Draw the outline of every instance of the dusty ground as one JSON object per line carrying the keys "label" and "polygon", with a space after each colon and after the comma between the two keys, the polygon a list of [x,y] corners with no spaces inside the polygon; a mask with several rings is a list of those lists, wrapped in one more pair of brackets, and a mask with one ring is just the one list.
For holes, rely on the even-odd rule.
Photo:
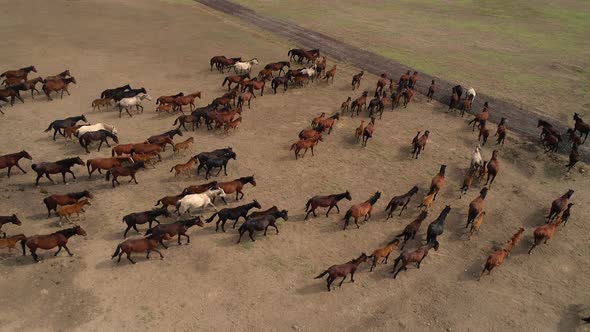
{"label": "dusty ground", "polygon": [[[278,225],[282,233],[238,246],[236,231],[216,235],[212,227],[191,230],[192,244],[164,251],[165,261],[140,259],[136,265],[114,263],[109,259],[123,232],[122,215],[149,209],[159,197],[180,192],[187,185],[205,182],[203,178],[175,178],[167,171],[179,161],[167,153],[164,162],[138,175],[139,184],[113,188],[101,178],[85,179],[83,166],[74,169],[80,180],[66,186],[43,183],[35,189],[33,173],[2,178],[2,214],[17,213],[23,221],[23,227],[5,226],[8,233],[41,234],[56,231],[56,218],[47,219],[42,197],[49,194],[91,189],[97,196],[81,224],[90,235],[71,239],[72,258],[43,253],[44,262],[35,265],[29,255],[0,253],[2,304],[0,324],[3,330],[89,330],[142,329],[331,330],[509,330],[526,329],[544,331],[580,329],[578,317],[589,314],[587,223],[588,177],[577,170],[566,176],[562,167],[566,161],[542,154],[538,146],[511,137],[500,153],[502,169],[486,201],[487,218],[477,238],[466,242],[463,228],[468,202],[477,195],[477,188],[459,201],[458,189],[476,139],[463,120],[444,114],[442,105],[426,103],[422,95],[404,111],[387,112],[377,124],[375,137],[364,150],[351,138],[359,119],[343,118],[316,151],[316,157],[295,161],[288,148],[317,112],[333,113],[349,94],[349,76],[357,70],[340,63],[335,85],[322,84],[256,99],[237,133],[228,136],[202,131],[190,133],[196,141],[193,153],[231,145],[238,154],[223,180],[254,174],[259,186],[246,188],[245,202],[255,198],[266,208],[274,204],[291,212],[289,220]],[[25,149],[33,155],[35,163],[79,155],[84,159],[110,155],[108,150],[86,155],[79,145],[52,141],[44,129],[54,119],[84,113],[92,123],[105,122],[116,124],[123,143],[138,141],[171,128],[174,117],[156,115],[150,102],[143,115],[119,119],[116,112],[92,112],[90,102],[105,88],[126,84],[145,87],[153,97],[183,91],[203,90],[202,105],[221,93],[222,75],[209,72],[208,58],[220,54],[256,57],[264,63],[283,59],[290,45],[198,5],[172,2],[92,1],[33,1],[25,3],[3,3],[1,35],[13,44],[0,50],[6,68],[35,64],[43,77],[70,68],[79,83],[71,87],[72,95],[50,103],[40,97],[7,109],[0,126],[4,136],[2,154]],[[442,162],[448,165],[448,182],[427,221],[432,221],[446,203],[452,206],[439,252],[432,252],[419,270],[411,269],[393,282],[388,273],[392,266],[381,266],[370,275],[366,264],[356,276],[357,282],[328,294],[323,281],[312,278],[330,265],[346,261],[364,251],[371,251],[398,232],[419,213],[413,205],[403,217],[385,222],[383,210],[388,200],[417,184],[423,193]],[[349,189],[354,201],[341,203],[342,210],[380,190],[384,193],[373,219],[356,230],[341,231],[341,214],[303,222],[303,205],[311,195],[339,192]],[[571,223],[531,256],[526,255],[534,227],[541,225],[551,201],[570,188],[576,190],[573,200],[576,204]],[[527,229],[523,240],[504,265],[479,283],[475,279],[491,249],[510,237],[521,224]],[[416,130],[430,130],[433,136],[422,158],[409,160],[409,144]],[[375,77],[367,77],[362,87],[374,86]],[[491,145],[484,148],[484,158],[491,156]],[[30,161],[22,161],[23,167],[30,169]]]}

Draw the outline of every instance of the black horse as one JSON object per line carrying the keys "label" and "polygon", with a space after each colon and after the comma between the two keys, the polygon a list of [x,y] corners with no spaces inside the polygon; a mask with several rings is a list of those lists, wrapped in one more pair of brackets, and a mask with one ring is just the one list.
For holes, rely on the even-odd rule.
{"label": "black horse", "polygon": [[169,211],[165,208],[158,208],[152,210],[135,213],[133,213],[126,215],[122,218],[123,222],[127,224],[127,227],[124,233],[124,238],[128,237],[127,236],[127,232],[132,228],[139,233],[136,225],[148,223],[149,230],[150,228],[151,230],[153,222],[160,223],[156,218],[160,216],[170,217]]}
{"label": "black horse", "polygon": [[219,169],[215,176],[218,176],[223,169],[225,175],[227,176],[227,165],[230,159],[236,159],[236,155],[233,151],[220,157],[212,158],[206,160],[204,164],[206,171],[206,179],[208,179],[210,174],[212,170],[216,168],[220,168]]}
{"label": "black horse", "polygon": [[279,217],[287,221],[288,219],[288,210],[282,210],[265,216],[254,218],[247,219],[239,228],[239,238],[237,243],[240,243],[242,235],[247,231],[249,234],[250,239],[254,242],[255,240],[253,236],[255,231],[264,231],[264,236],[266,236],[267,230],[270,226],[274,227],[276,231],[276,235],[280,233],[276,225],[276,221]]}
{"label": "black horse", "polygon": [[105,130],[97,130],[99,131],[87,132],[79,137],[79,142],[81,146],[85,148],[86,153],[90,153],[88,146],[94,141],[100,141],[98,148],[98,153],[103,143],[105,143],[109,148],[110,146],[107,140],[110,137],[117,145],[119,142],[118,137],[114,134],[109,131]]}
{"label": "black horse", "polygon": [[141,93],[147,93],[144,87],[137,89],[130,89],[126,91],[119,91],[114,94],[112,98],[116,101],[119,101],[124,98],[128,98],[133,97]]}
{"label": "black horse", "polygon": [[218,149],[208,152],[203,152],[196,155],[193,158],[199,161],[199,165],[197,168],[197,175],[199,174],[201,169],[205,167],[205,163],[208,159],[220,157],[228,154],[233,153],[233,151],[231,147],[227,147],[229,148]]}
{"label": "black horse", "polygon": [[106,98],[113,99],[115,95],[119,93],[127,90],[131,90],[131,88],[129,84],[126,84],[126,85],[119,87],[111,89],[107,89],[102,92],[101,94],[101,98]]}
{"label": "black horse", "polygon": [[84,166],[85,164],[83,160],[77,157],[60,160],[55,162],[44,162],[36,164],[32,164],[31,167],[37,174],[35,185],[38,186],[40,178],[44,175],[54,184],[56,183],[50,178],[50,174],[62,173],[63,183],[66,184],[65,174],[68,173],[72,174],[73,178],[76,179],[75,174],[70,170],[75,164]]}
{"label": "black horse", "polygon": [[64,137],[65,133],[66,132],[62,133],[62,129],[68,128],[76,125],[78,121],[83,121],[87,123],[89,123],[84,115],[78,115],[80,116],[69,117],[65,119],[57,120],[54,121],[50,123],[48,127],[44,132],[48,132],[52,129],[54,130],[53,139],[55,142],[56,138],[56,134],[59,132]]}
{"label": "black horse", "polygon": [[427,244],[433,243],[437,243],[437,236],[443,234],[444,228],[444,222],[447,216],[451,209],[451,208],[448,204],[440,214],[438,218],[428,226],[427,235]]}
{"label": "black horse", "polygon": [[222,233],[226,231],[224,227],[227,220],[235,220],[236,223],[242,216],[245,220],[250,209],[256,208],[260,209],[261,207],[259,203],[255,200],[252,202],[247,204],[232,208],[225,208],[219,211],[214,213],[211,217],[206,220],[206,223],[211,223],[217,215],[219,218],[216,223],[216,233],[218,230],[220,222],[221,224]]}

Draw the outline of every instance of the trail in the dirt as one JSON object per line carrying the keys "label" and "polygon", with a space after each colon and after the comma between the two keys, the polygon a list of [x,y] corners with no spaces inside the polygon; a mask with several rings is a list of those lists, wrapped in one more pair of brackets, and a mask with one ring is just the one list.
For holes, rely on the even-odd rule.
{"label": "trail in the dirt", "polygon": [[[346,62],[373,74],[378,75],[382,73],[388,73],[395,78],[408,70],[412,69],[394,61],[373,53],[350,45],[320,33],[306,29],[292,23],[282,21],[261,15],[252,10],[227,0],[196,0],[197,2],[224,13],[232,15],[258,27],[291,40],[301,47],[310,48],[319,48],[322,53],[342,62]],[[538,135],[540,131],[537,127],[537,119],[543,119],[558,127],[562,133],[566,132],[567,126],[547,116],[521,108],[507,101],[485,94],[478,90],[472,109],[481,110],[485,101],[489,102],[492,109],[490,116],[491,122],[498,123],[501,117],[508,118],[508,130],[530,140],[538,140]],[[425,73],[420,73],[420,79],[417,85],[418,92],[425,94],[428,90],[431,80],[435,78],[438,90],[434,99],[444,104],[448,104],[450,100],[450,90],[458,83],[452,83]],[[590,161],[590,150],[583,145],[580,149],[581,158],[586,162]],[[569,153],[568,149],[560,152]],[[562,144],[563,147],[568,144]]]}

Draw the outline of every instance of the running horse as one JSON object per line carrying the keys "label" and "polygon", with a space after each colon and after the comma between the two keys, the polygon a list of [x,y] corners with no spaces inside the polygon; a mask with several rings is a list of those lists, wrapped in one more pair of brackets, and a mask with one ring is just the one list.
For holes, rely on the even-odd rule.
{"label": "running horse", "polygon": [[76,179],[75,175],[70,169],[75,165],[85,165],[84,161],[78,157],[77,157],[60,160],[55,162],[44,162],[36,164],[32,164],[31,168],[37,173],[37,177],[35,183],[38,187],[40,178],[44,175],[54,184],[56,183],[51,179],[50,174],[62,173],[63,183],[67,184],[65,176],[66,172],[72,174],[73,178]]}
{"label": "running horse", "polygon": [[0,169],[8,168],[7,178],[8,177],[10,177],[11,168],[15,166],[23,172],[23,174],[26,174],[26,171],[22,169],[18,163],[20,159],[25,158],[31,160],[33,160],[32,159],[31,155],[27,152],[23,150],[22,151],[15,153],[0,156]]}
{"label": "running horse", "polygon": [[267,64],[264,68],[264,69],[273,71],[273,72],[278,70],[279,72],[279,76],[283,71],[284,73],[284,67],[286,67],[290,69],[290,61],[278,61],[280,62],[271,63]]}
{"label": "running horse", "polygon": [[10,70],[0,74],[0,79],[1,77],[12,78],[22,78],[23,80],[27,80],[27,76],[31,71],[37,73],[37,71],[35,67],[31,65],[31,66],[26,67],[15,70]]}
{"label": "running horse", "polygon": [[65,79],[57,80],[47,81],[43,84],[42,89],[50,101],[53,100],[50,95],[51,92],[61,92],[60,98],[63,98],[63,94],[64,90],[69,96],[68,85],[71,83],[77,83],[74,77],[70,77]]}
{"label": "running horse", "polygon": [[21,244],[23,252],[23,255],[26,255],[25,246],[28,247],[35,262],[40,262],[39,258],[36,252],[39,249],[43,249],[47,250],[58,247],[58,251],[53,256],[57,256],[63,247],[71,257],[73,255],[67,246],[68,239],[75,235],[87,236],[86,230],[77,225],[71,228],[65,229],[46,235],[35,235],[22,240],[21,239]]}

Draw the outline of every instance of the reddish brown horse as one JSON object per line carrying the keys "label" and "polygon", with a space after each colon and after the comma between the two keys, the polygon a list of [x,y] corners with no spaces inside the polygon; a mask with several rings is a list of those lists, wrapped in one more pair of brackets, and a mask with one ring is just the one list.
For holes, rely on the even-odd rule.
{"label": "reddish brown horse", "polygon": [[32,159],[31,155],[27,152],[23,150],[22,151],[15,153],[0,156],[0,169],[8,168],[7,176],[10,177],[10,174],[12,167],[16,167],[15,166],[23,172],[23,174],[26,174],[26,171],[22,169],[18,163],[20,159],[25,158],[31,160],[33,160]]}
{"label": "reddish brown horse", "polygon": [[68,241],[72,236],[77,235],[86,236],[87,234],[85,230],[77,225],[71,228],[65,229],[46,235],[33,235],[21,241],[22,251],[23,249],[23,255],[26,255],[25,246],[28,247],[34,260],[38,263],[40,261],[36,251],[39,249],[49,250],[58,247],[58,251],[53,256],[57,256],[63,247],[70,256],[74,256],[72,254],[67,246]]}
{"label": "reddish brown horse", "polygon": [[[396,258],[392,272],[390,272],[394,274],[393,276],[394,280],[402,270],[407,271],[407,265],[410,263],[416,263],[416,266],[419,270],[421,262],[425,259],[428,254],[428,251],[432,248],[438,251],[439,243],[435,240],[415,250],[406,250],[402,252],[398,258]],[[400,267],[396,270],[400,262],[402,263]]]}
{"label": "reddish brown horse", "polygon": [[574,131],[579,131],[580,133],[580,137],[584,135],[584,139],[581,144],[585,143],[585,142],[587,138],[590,133],[590,124],[585,123],[579,115],[578,113],[574,113],[573,118],[575,122]]}
{"label": "reddish brown horse", "polygon": [[360,86],[361,81],[364,74],[364,71],[361,71],[360,73],[353,75],[352,80],[352,89],[354,92],[355,88],[359,88]]}
{"label": "reddish brown horse", "polygon": [[374,206],[381,196],[381,192],[377,191],[370,199],[362,203],[356,204],[351,207],[346,213],[344,220],[345,221],[343,229],[345,230],[349,224],[350,218],[354,218],[355,225],[359,228],[358,222],[358,218],[363,217],[363,215],[366,222],[371,216],[371,213]]}
{"label": "reddish brown horse", "polygon": [[189,109],[192,111],[195,107],[194,101],[197,96],[200,100],[201,96],[201,91],[190,94],[176,97],[173,102],[174,108],[175,110],[179,110],[183,113],[182,107],[188,105],[189,105]]}
{"label": "reddish brown horse", "polygon": [[311,149],[312,156],[314,156],[314,147],[319,141],[323,141],[321,135],[320,135],[314,138],[300,140],[292,145],[290,151],[294,150],[295,155],[296,159],[297,160],[299,156],[299,152],[304,149],[305,150],[302,156],[302,159],[306,153],[308,149]]}
{"label": "reddish brown horse", "polygon": [[336,279],[341,277],[343,278],[339,285],[340,288],[349,273],[351,276],[351,282],[354,282],[354,274],[358,268],[361,263],[366,262],[369,257],[363,252],[359,257],[348,262],[344,264],[331,266],[326,270],[317,276],[316,275],[315,279],[319,279],[328,274],[327,285],[328,291],[331,291],[331,285]]}
{"label": "reddish brown horse", "polygon": [[281,62],[276,62],[267,64],[264,68],[264,69],[274,71],[279,71],[279,75],[283,72],[285,67],[289,68],[290,70],[290,61],[279,61]]}
{"label": "reddish brown horse", "polygon": [[247,88],[250,93],[254,94],[254,90],[259,90],[261,91],[260,96],[263,96],[264,88],[266,83],[266,79],[264,78],[258,79],[260,78],[254,78],[256,79],[250,80],[245,86],[244,84],[243,90],[244,92]]}
{"label": "reddish brown horse", "polygon": [[118,166],[114,167],[106,173],[106,181],[110,181],[110,177],[112,174],[112,187],[114,188],[116,182],[119,186],[120,184],[117,177],[126,176],[132,177],[129,182],[133,181],[138,185],[135,175],[141,168],[145,168],[144,162],[137,162],[129,166]]}
{"label": "reddish brown horse", "polygon": [[1,77],[12,78],[21,78],[25,80],[26,80],[28,75],[31,71],[36,73],[37,71],[35,67],[31,65],[31,66],[26,67],[15,70],[11,70],[4,72],[0,75],[0,79]]}
{"label": "reddish brown horse", "polygon": [[[186,237],[187,241],[184,245],[188,245],[190,242],[190,237],[186,233],[191,227],[196,225],[200,227],[204,227],[204,223],[201,221],[200,217],[196,217],[191,219],[183,220],[168,224],[160,224],[152,228],[148,229],[145,235],[147,236],[151,234],[166,233],[171,237],[178,236],[178,245],[181,245],[181,236]],[[159,242],[165,249],[169,248],[163,243],[164,237]]]}
{"label": "reddish brown horse", "polygon": [[228,91],[232,90],[231,89],[231,85],[234,84],[239,84],[246,79],[250,79],[250,73],[243,73],[245,74],[237,75],[233,75],[227,76],[225,77],[223,82],[222,83],[222,87],[224,86],[227,81],[228,84]]}
{"label": "reddish brown horse", "polygon": [[55,211],[58,206],[68,205],[77,203],[80,199],[84,198],[88,198],[92,199],[93,195],[88,191],[83,191],[81,192],[69,193],[64,195],[60,194],[54,194],[44,198],[43,202],[46,206],[48,211],[48,219],[51,215],[51,211],[53,210]]}
{"label": "reddish brown horse", "polygon": [[167,233],[161,232],[163,233],[152,234],[143,238],[135,239],[129,239],[124,241],[117,246],[112,258],[113,259],[118,256],[117,264],[119,263],[123,254],[126,254],[127,258],[133,265],[137,263],[131,259],[131,253],[136,252],[147,252],[147,259],[149,259],[150,252],[153,251],[157,252],[159,254],[161,259],[163,259],[163,256],[160,251],[156,249],[156,248],[161,240],[169,240],[172,238]]}
{"label": "reddish brown horse", "polygon": [[[20,100],[23,104],[24,102],[17,89],[13,87],[9,87],[5,89],[0,89],[0,100],[5,101],[3,102],[9,103],[9,101],[12,107],[14,104],[15,98]],[[6,98],[10,98],[10,102],[8,99]]]}
{"label": "reddish brown horse", "polygon": [[313,217],[317,217],[315,210],[319,207],[328,207],[326,214],[327,218],[332,208],[336,207],[337,213],[341,213],[337,204],[340,200],[345,199],[350,200],[352,199],[349,191],[340,194],[335,194],[324,196],[313,196],[306,204],[305,211],[307,213],[304,219],[306,220],[311,212],[315,216]]}
{"label": "reddish brown horse", "polygon": [[97,169],[100,174],[102,174],[102,170],[106,170],[106,171],[110,170],[114,167],[120,166],[126,161],[133,164],[133,159],[128,156],[116,156],[118,157],[104,158],[98,158],[90,159],[86,161],[87,171],[88,169],[89,179],[91,176]]}
{"label": "reddish brown horse", "polygon": [[64,90],[69,96],[68,86],[71,82],[72,83],[76,84],[77,83],[74,77],[70,77],[64,79],[58,80],[46,81],[43,86],[42,89],[45,93],[49,100],[53,100],[50,95],[51,92],[61,92],[60,98],[63,98],[63,94]]}
{"label": "reddish brown horse", "polygon": [[62,173],[63,183],[66,184],[65,174],[70,173],[76,180],[75,174],[69,169],[75,165],[85,165],[84,161],[78,157],[77,157],[60,160],[55,162],[44,162],[37,164],[32,164],[31,168],[37,173],[37,177],[35,183],[38,187],[40,178],[44,175],[46,176],[48,180],[55,184],[55,182],[50,178],[50,174]]}
{"label": "reddish brown horse", "polygon": [[157,98],[156,103],[157,105],[162,104],[172,104],[177,97],[184,96],[184,93],[182,92],[177,93],[179,94],[166,96],[161,96]]}
{"label": "reddish brown horse", "polygon": [[11,88],[21,91],[29,91],[30,89],[31,93],[32,99],[34,99],[34,94],[35,90],[38,94],[41,94],[39,90],[36,89],[36,84],[43,81],[42,77],[38,77],[30,80],[23,81],[16,84],[11,84]]}
{"label": "reddish brown horse", "polygon": [[[253,176],[242,177],[228,182],[221,182],[217,184],[217,187],[223,189],[226,195],[236,193],[236,201],[243,198],[244,194],[242,190],[244,186],[249,183],[256,187],[256,182]],[[227,204],[224,196],[220,198]]]}

